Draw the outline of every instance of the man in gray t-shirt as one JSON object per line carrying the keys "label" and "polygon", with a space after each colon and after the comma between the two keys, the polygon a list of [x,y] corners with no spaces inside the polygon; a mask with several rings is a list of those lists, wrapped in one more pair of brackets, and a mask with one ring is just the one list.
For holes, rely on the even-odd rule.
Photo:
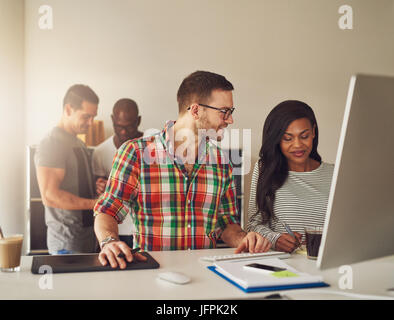
{"label": "man in gray t-shirt", "polygon": [[97,113],[99,100],[97,96],[89,87],[82,85],[74,85],[67,92],[63,102],[63,114],[59,123],[41,142],[38,147],[35,158],[38,182],[45,209],[45,219],[47,227],[47,244],[50,254],[59,254],[96,252],[96,240],[93,228],[93,207],[95,203],[95,185],[92,174],[90,153],[82,141],[77,138],[77,134],[86,133]]}

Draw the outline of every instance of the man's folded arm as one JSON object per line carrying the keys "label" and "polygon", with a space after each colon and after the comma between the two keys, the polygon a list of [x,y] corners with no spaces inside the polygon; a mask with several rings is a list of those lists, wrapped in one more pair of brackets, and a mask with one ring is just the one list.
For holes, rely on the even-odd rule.
{"label": "man's folded arm", "polygon": [[218,224],[221,230],[220,238],[230,247],[238,247],[239,244],[245,236],[246,232],[240,227],[237,207],[236,198],[236,190],[234,177],[232,174],[232,167],[230,170],[230,177],[226,186],[225,187],[225,191],[221,199],[219,211]]}
{"label": "man's folded arm", "polygon": [[53,168],[49,167],[37,166],[37,178],[42,200],[45,206],[67,210],[88,210],[93,209],[96,200],[92,199],[82,198],[67,191],[60,189],[60,186],[65,176],[65,169],[59,168]]}

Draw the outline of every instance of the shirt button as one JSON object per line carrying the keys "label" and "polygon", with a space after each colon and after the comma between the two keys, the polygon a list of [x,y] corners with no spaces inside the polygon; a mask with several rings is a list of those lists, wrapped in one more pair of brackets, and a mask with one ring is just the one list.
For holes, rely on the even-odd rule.
{"label": "shirt button", "polygon": [[191,228],[191,226],[192,225],[188,224],[188,228]]}

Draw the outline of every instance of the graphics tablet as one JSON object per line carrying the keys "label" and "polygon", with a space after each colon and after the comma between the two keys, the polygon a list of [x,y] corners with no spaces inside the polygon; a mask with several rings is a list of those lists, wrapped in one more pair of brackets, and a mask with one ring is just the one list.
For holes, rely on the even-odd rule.
{"label": "graphics tablet", "polygon": [[139,261],[135,259],[129,264],[126,260],[127,265],[125,269],[116,268],[112,268],[109,263],[105,266],[102,265],[98,259],[98,254],[86,254],[64,255],[33,256],[31,271],[34,274],[42,274],[48,271],[48,267],[42,269],[40,273],[40,266],[50,266],[52,269],[51,273],[62,273],[83,272],[106,271],[116,271],[159,268],[159,264],[148,252],[141,252],[141,254],[148,258],[146,261]]}

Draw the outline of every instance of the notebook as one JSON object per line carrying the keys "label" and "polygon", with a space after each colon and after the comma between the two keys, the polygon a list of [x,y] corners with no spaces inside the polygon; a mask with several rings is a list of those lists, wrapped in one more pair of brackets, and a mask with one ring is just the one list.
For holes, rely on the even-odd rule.
{"label": "notebook", "polygon": [[40,266],[50,266],[52,269],[52,273],[88,272],[101,271],[112,271],[144,269],[152,269],[159,268],[159,264],[148,252],[141,252],[141,254],[148,258],[146,261],[141,261],[135,260],[127,265],[125,269],[118,268],[114,269],[108,264],[104,267],[98,259],[98,254],[86,254],[64,255],[33,256],[31,271],[34,274],[44,274],[42,269],[40,273]]}
{"label": "notebook", "polygon": [[253,292],[279,290],[283,290],[303,288],[326,287],[329,285],[324,282],[322,276],[310,275],[306,273],[303,273],[291,267],[281,260],[277,258],[270,259],[253,259],[253,263],[257,263],[286,269],[286,271],[273,272],[269,273],[263,273],[257,270],[244,269],[244,265],[251,263],[251,261],[233,261],[222,261],[216,262],[213,266],[209,266],[208,269],[214,272],[234,285],[245,292]]}

